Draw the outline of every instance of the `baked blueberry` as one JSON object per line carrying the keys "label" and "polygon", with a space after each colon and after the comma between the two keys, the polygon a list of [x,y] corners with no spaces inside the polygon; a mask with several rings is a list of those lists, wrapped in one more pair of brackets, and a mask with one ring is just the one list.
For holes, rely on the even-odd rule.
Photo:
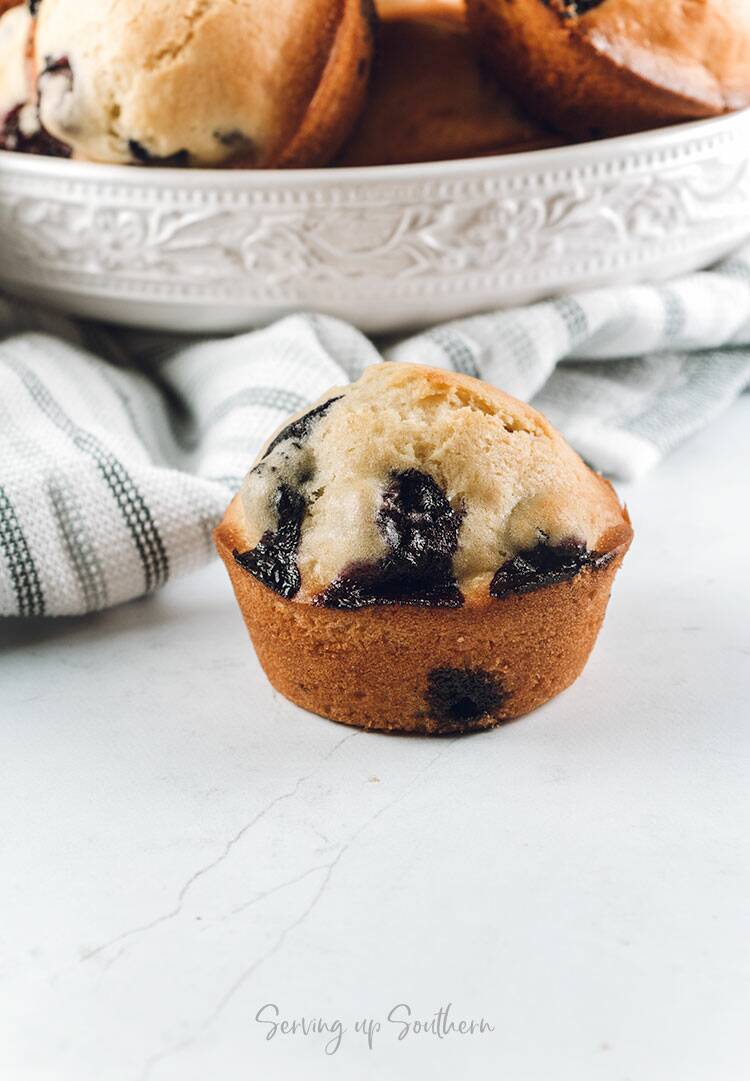
{"label": "baked blueberry", "polygon": [[315,598],[315,603],[323,606],[354,609],[373,604],[401,604],[425,606],[458,607],[464,602],[454,576],[452,563],[457,544],[463,512],[453,510],[443,491],[432,477],[414,468],[392,475],[385,489],[376,522],[387,546],[387,554],[375,564],[355,564],[345,569],[329,588]]}
{"label": "baked blueberry", "polygon": [[585,567],[595,567],[601,564],[603,558],[596,553],[588,551],[586,544],[571,538],[565,539],[554,545],[542,534],[542,538],[534,547],[519,551],[498,569],[490,586],[490,595],[499,598],[512,594],[524,594],[555,584],[572,579]]}
{"label": "baked blueberry", "polygon": [[165,157],[161,157],[151,154],[141,143],[134,139],[129,139],[128,146],[132,159],[142,165],[168,167],[186,167],[190,165],[190,156],[188,151],[184,149],[179,150],[172,154]]}
{"label": "baked blueberry", "polygon": [[264,529],[256,547],[234,555],[238,563],[276,593],[287,598],[295,596],[300,589],[301,577],[297,561],[302,525],[308,504],[314,497],[310,489],[315,476],[314,457],[304,451],[311,433],[337,400],[331,398],[310,410],[284,427],[273,439],[250,475],[264,498],[272,507],[272,524]]}
{"label": "baked blueberry", "polygon": [[279,445],[287,441],[291,443],[299,450],[309,437],[314,425],[325,416],[333,405],[339,398],[333,397],[310,410],[286,426],[275,436],[266,449],[262,460],[268,458]]}
{"label": "baked blueberry", "polygon": [[73,85],[73,73],[69,58],[65,56],[56,57],[48,56],[40,73],[39,78],[51,75],[62,75],[67,82],[70,89]]}
{"label": "baked blueberry", "polygon": [[579,16],[599,6],[605,0],[543,0],[548,7],[565,17]]}
{"label": "baked blueberry", "polygon": [[259,157],[258,149],[253,140],[238,128],[228,131],[217,130],[213,133],[215,140],[231,151],[230,160],[243,167],[248,168],[256,165]]}
{"label": "baked blueberry", "polygon": [[27,8],[21,4],[9,8],[0,17],[0,148],[28,153],[68,156],[69,148],[50,136],[41,125],[36,104],[36,93],[27,56],[27,49],[33,27],[33,21]]}
{"label": "baked blueberry", "polygon": [[489,717],[497,718],[508,697],[499,679],[491,673],[480,669],[444,667],[433,669],[428,673],[425,699],[429,715],[436,723],[438,731],[465,731],[478,726],[478,722]]}
{"label": "baked blueberry", "polygon": [[305,507],[305,499],[301,494],[282,484],[277,490],[274,501],[277,522],[275,529],[266,531],[253,549],[244,553],[234,552],[234,557],[238,564],[255,576],[258,580],[281,596],[291,599],[299,590],[301,582],[296,559]]}
{"label": "baked blueberry", "polygon": [[39,126],[32,123],[31,130],[25,130],[23,120],[25,113],[24,107],[18,106],[6,116],[0,131],[0,148],[25,153],[65,158],[70,157],[70,148],[52,137]]}

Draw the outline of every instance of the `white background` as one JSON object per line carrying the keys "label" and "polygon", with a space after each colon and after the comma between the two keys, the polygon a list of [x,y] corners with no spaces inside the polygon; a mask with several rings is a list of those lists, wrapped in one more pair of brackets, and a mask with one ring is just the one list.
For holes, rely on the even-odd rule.
{"label": "white background", "polygon": [[[271,1081],[288,1078],[567,1081],[747,1081],[750,971],[748,741],[750,707],[749,396],[626,494],[637,538],[617,581],[607,622],[589,667],[574,688],[530,717],[490,733],[450,740],[390,737],[347,730],[294,709],[269,688],[251,651],[223,569],[215,565],[153,598],[92,619],[0,626],[1,853],[0,1077],[18,1081]],[[265,1039],[254,1014],[272,1000],[286,1017],[378,1018],[401,1001],[426,1018],[450,1000],[455,1017],[486,1017],[496,1030],[481,1037],[412,1037],[400,1044],[385,1024],[370,1053],[362,1036],[348,1030],[336,1055],[325,1056],[322,1037]]]}

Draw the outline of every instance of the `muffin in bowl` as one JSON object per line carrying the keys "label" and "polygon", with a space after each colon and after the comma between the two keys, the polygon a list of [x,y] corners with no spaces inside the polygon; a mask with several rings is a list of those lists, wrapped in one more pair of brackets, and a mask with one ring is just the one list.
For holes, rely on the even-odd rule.
{"label": "muffin in bowl", "polygon": [[539,412],[470,377],[417,366],[388,363],[371,367],[356,384],[333,391],[273,437],[214,535],[261,664],[274,687],[296,704],[336,721],[368,728],[438,734],[486,728],[529,712],[567,687],[582,671],[602,623],[612,583],[633,535],[629,520],[610,485],[587,467]]}
{"label": "muffin in bowl", "polygon": [[210,3],[189,4],[173,0],[44,0],[38,7],[34,49],[40,116],[43,127],[78,158],[105,163],[198,166],[288,167],[326,164],[341,147],[360,109],[367,85],[373,45],[373,12],[370,0],[215,0]]}
{"label": "muffin in bowl", "polygon": [[338,164],[352,166],[383,165],[446,160],[535,149],[560,141],[553,133],[527,116],[513,98],[500,87],[496,78],[482,65],[469,33],[463,9],[452,0],[401,0],[380,8],[377,54],[367,103],[353,134],[342,153]]}
{"label": "muffin in bowl", "polygon": [[661,0],[658,4],[638,0],[467,0],[470,21],[479,43],[506,85],[528,105],[529,109],[563,131],[582,138],[622,134],[683,121],[711,117],[750,104],[750,6],[743,0]]}

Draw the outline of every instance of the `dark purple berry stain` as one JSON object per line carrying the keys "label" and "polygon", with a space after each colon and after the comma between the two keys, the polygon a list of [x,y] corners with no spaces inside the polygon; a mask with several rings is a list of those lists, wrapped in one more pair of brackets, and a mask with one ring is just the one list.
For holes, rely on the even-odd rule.
{"label": "dark purple berry stain", "polygon": [[261,460],[265,460],[280,443],[290,440],[296,449],[300,449],[309,437],[312,429],[318,421],[326,415],[335,402],[339,401],[341,397],[334,397],[312,409],[288,425],[278,433],[270,443]]}
{"label": "dark purple berry stain", "polygon": [[66,77],[70,87],[73,87],[73,72],[68,56],[57,57],[45,56],[45,65],[40,74],[40,78],[50,75],[62,75]]}
{"label": "dark purple berry stain", "polygon": [[[307,508],[307,500],[298,487],[280,483],[275,494],[276,529],[265,532],[254,549],[244,553],[232,552],[236,561],[265,585],[283,597],[292,599],[300,589],[301,581],[297,560],[302,524]],[[338,398],[333,398],[321,404],[288,425],[273,439],[256,469],[262,470],[264,461],[278,445],[288,441],[298,450],[302,449],[316,423],[325,415]],[[308,465],[297,472],[296,485],[308,484],[313,475]]]}
{"label": "dark purple berry stain", "polygon": [[190,154],[185,148],[171,155],[162,157],[151,154],[141,143],[131,138],[128,142],[128,149],[131,156],[137,163],[154,167],[166,167],[183,168],[190,166]]}
{"label": "dark purple berry stain", "polygon": [[600,6],[606,0],[542,0],[546,5],[554,10],[560,15],[565,18],[579,17]]}
{"label": "dark purple berry stain", "polygon": [[25,134],[20,125],[23,106],[19,106],[7,114],[0,129],[0,148],[17,152],[63,158],[70,157],[71,151],[69,147],[53,137],[40,126],[36,131],[30,134]]}
{"label": "dark purple berry stain", "polygon": [[478,727],[483,718],[494,716],[499,719],[498,715],[509,696],[496,676],[482,669],[458,668],[434,668],[428,675],[425,697],[429,716],[437,722],[438,730],[453,731],[464,731]]}
{"label": "dark purple berry stain", "polygon": [[[71,148],[50,135],[41,125],[37,117],[35,131],[25,132],[22,127],[22,118],[26,106],[22,104],[18,106],[5,116],[0,129],[0,148],[24,153],[64,158],[70,157]],[[65,76],[72,86],[73,74],[67,57],[53,58],[47,57],[40,77],[51,74],[60,74]]]}
{"label": "dark purple berry stain", "polygon": [[258,160],[258,148],[254,141],[242,131],[234,129],[229,131],[217,130],[213,131],[213,137],[219,144],[232,152],[229,160],[237,160],[248,166],[252,166]]}
{"label": "dark purple berry stain", "polygon": [[452,565],[463,513],[452,508],[445,494],[432,477],[413,468],[393,475],[385,490],[377,521],[379,530],[388,547],[387,553],[377,564],[356,564],[349,567],[321,594],[316,597],[313,603],[332,608],[357,609],[371,605],[405,604],[418,606],[461,607],[463,597],[456,583]]}
{"label": "dark purple berry stain", "polygon": [[558,583],[571,580],[585,567],[597,568],[608,561],[608,556],[588,551],[586,544],[571,538],[552,546],[544,539],[530,549],[522,550],[500,567],[490,584],[490,594],[498,599],[512,594],[525,594]]}
{"label": "dark purple berry stain", "polygon": [[301,532],[301,526],[306,510],[306,502],[301,493],[285,485],[280,485],[276,492],[275,503],[277,527],[264,533],[256,547],[246,553],[232,552],[236,561],[266,586],[285,598],[293,598],[299,590],[301,582],[297,561],[297,553]]}
{"label": "dark purple berry stain", "polygon": [[[26,105],[21,104],[5,115],[0,128],[0,148],[23,153],[66,158],[71,154],[70,147],[56,139],[43,129],[37,118],[37,128],[32,132],[25,132],[21,126],[22,118]],[[40,78],[49,75],[64,75],[72,87],[73,73],[67,57],[52,58],[47,56]]]}
{"label": "dark purple berry stain", "polygon": [[572,0],[566,6],[574,8],[577,15],[581,15],[600,6],[605,0]]}

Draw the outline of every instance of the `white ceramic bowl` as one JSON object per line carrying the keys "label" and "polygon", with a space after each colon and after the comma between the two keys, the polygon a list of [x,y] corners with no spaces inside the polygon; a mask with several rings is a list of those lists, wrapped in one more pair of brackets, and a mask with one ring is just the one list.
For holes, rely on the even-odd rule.
{"label": "white ceramic bowl", "polygon": [[750,237],[750,110],[729,116],[585,145],[465,161],[410,166],[273,172],[152,169],[94,165],[0,152],[0,283],[9,290],[78,314],[161,329],[227,331],[264,322],[291,310],[313,309],[338,315],[371,332],[392,331],[584,287],[661,278],[710,264]]}

